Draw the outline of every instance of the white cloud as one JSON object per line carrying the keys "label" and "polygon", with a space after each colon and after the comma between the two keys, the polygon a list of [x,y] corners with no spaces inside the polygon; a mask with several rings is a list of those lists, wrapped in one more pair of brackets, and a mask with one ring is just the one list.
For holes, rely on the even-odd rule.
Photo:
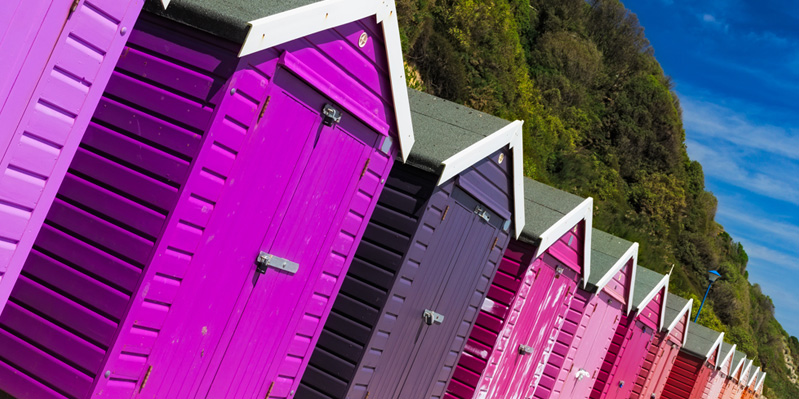
{"label": "white cloud", "polygon": [[734,222],[738,225],[742,226],[750,233],[749,236],[754,235],[762,239],[778,239],[783,241],[795,249],[799,243],[799,226],[786,222],[773,220],[773,216],[764,215],[760,212],[756,211],[756,206],[749,204],[745,210],[738,207],[730,207],[727,198],[719,198],[719,208],[716,215],[722,219]]}
{"label": "white cloud", "polygon": [[749,258],[763,261],[770,267],[779,267],[784,270],[794,272],[799,270],[799,258],[795,255],[784,252],[765,246],[760,245],[747,240],[743,242],[744,248],[749,257]]}
{"label": "white cloud", "polygon": [[706,22],[716,22],[716,20],[714,16],[709,14],[704,14],[703,16],[703,20]]}
{"label": "white cloud", "polygon": [[716,29],[719,29],[725,32],[729,31],[729,24],[725,23],[718,19],[712,14],[705,13],[700,15],[700,19],[707,25],[712,27]]}

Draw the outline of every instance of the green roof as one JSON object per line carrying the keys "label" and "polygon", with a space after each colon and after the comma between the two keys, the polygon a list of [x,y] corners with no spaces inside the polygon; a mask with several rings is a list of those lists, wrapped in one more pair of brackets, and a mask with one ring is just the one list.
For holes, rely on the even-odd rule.
{"label": "green roof", "polygon": [[638,265],[636,270],[636,274],[633,297],[633,302],[634,306],[638,307],[656,287],[661,280],[663,279],[664,275]]}
{"label": "green roof", "polygon": [[414,146],[408,158],[407,163],[420,169],[439,174],[442,170],[442,162],[510,124],[511,122],[413,89],[409,89],[408,93],[411,110],[415,141]]}
{"label": "green roof", "polygon": [[708,354],[714,346],[721,333],[693,322],[690,322],[688,329],[688,336],[686,342],[682,348],[685,351],[701,358],[705,359]]}
{"label": "green roof", "polygon": [[524,181],[525,205],[525,225],[519,239],[524,242],[536,245],[540,243],[541,235],[584,201],[582,198],[526,177]]}
{"label": "green roof", "polygon": [[612,268],[633,245],[633,243],[610,234],[594,228],[592,232],[591,272],[589,276],[588,283],[596,287],[601,280],[610,272]]}
{"label": "green roof", "polygon": [[145,9],[151,12],[238,43],[243,43],[249,29],[248,22],[265,17],[278,14],[321,1],[319,0],[172,0],[169,4],[168,9],[164,10],[160,0],[146,0]]}
{"label": "green roof", "polygon": [[667,297],[665,314],[664,321],[664,326],[669,326],[680,316],[681,316],[680,312],[685,306],[689,301],[689,300],[681,297],[675,294],[669,293]]}

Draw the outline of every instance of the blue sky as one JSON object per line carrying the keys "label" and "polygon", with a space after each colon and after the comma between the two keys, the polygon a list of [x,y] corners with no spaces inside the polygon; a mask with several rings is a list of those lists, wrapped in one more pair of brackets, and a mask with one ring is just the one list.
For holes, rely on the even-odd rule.
{"label": "blue sky", "polygon": [[716,219],[738,241],[742,242],[750,258],[748,268],[750,281],[759,284],[774,301],[778,320],[791,335],[799,336],[799,4],[794,1],[686,0],[626,0],[625,5],[637,15],[664,71],[674,79],[682,107],[688,154],[703,164],[707,188],[720,200]]}

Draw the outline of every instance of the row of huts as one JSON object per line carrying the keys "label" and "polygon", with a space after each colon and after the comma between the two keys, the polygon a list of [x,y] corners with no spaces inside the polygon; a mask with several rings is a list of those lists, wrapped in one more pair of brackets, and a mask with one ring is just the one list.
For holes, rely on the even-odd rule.
{"label": "row of huts", "polygon": [[461,398],[748,398],[761,396],[765,374],[718,333],[689,322],[692,302],[668,293],[669,277],[637,265],[638,245],[592,228],[593,202],[523,177],[522,121],[511,122],[406,88],[396,9],[393,0],[226,0],[146,0],[9,0],[0,14],[0,47],[4,55],[0,85],[0,389],[17,399],[156,398]]}

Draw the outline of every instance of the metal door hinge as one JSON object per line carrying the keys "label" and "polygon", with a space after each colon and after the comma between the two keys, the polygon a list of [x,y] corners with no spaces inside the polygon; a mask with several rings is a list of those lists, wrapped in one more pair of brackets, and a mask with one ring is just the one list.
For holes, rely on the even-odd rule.
{"label": "metal door hinge", "polygon": [[498,242],[498,236],[493,242],[492,246],[491,247],[490,251],[493,251],[496,246]]}
{"label": "metal door hinge", "polygon": [[259,122],[265,113],[265,111],[271,99],[271,96],[267,96],[263,103],[263,105],[259,113],[257,120],[257,122]]}
{"label": "metal door hinge", "polygon": [[434,324],[439,325],[444,321],[444,316],[426,308],[423,314],[423,318],[424,322],[428,325],[432,325]]}
{"label": "metal door hinge", "polygon": [[140,386],[139,391],[141,393],[147,383],[147,382],[154,366],[150,365],[147,370],[142,380],[142,382]]}
{"label": "metal door hinge", "polygon": [[68,18],[71,17],[71,16],[77,8],[79,4],[80,0],[73,0],[73,2],[71,6],[68,14]]}
{"label": "metal door hinge", "polygon": [[366,173],[368,169],[368,165],[369,165],[371,159],[369,158],[367,158],[366,162],[362,171],[360,175],[360,178],[363,178]]}
{"label": "metal door hinge", "polygon": [[486,222],[490,222],[490,217],[489,213],[480,206],[478,205],[473,212]]}
{"label": "metal door hinge", "polygon": [[265,273],[268,267],[270,267],[289,272],[293,274],[297,272],[299,267],[298,263],[263,252],[260,253],[256,261],[257,266],[256,271],[261,274]]}
{"label": "metal door hinge", "polygon": [[534,349],[530,346],[522,344],[521,343],[518,349],[520,355],[530,354],[534,353]]}
{"label": "metal door hinge", "polygon": [[330,104],[326,104],[323,109],[322,113],[324,117],[323,124],[327,126],[331,126],[335,123],[339,123],[341,120],[342,113],[331,105]]}
{"label": "metal door hinge", "polygon": [[445,220],[446,217],[449,209],[449,206],[447,206],[444,211],[442,215],[442,219],[441,219],[442,221]]}

